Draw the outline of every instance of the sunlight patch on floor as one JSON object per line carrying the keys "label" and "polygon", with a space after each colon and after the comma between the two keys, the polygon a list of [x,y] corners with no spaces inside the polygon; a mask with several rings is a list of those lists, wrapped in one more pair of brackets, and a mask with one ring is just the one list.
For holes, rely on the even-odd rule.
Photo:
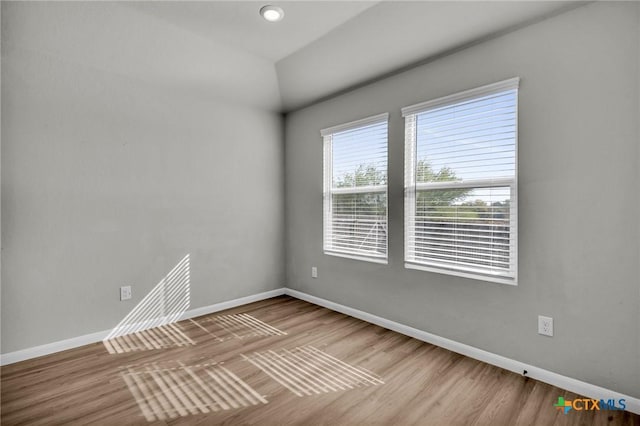
{"label": "sunlight patch on floor", "polygon": [[206,318],[197,320],[199,325],[207,330],[212,326],[222,332],[215,333],[215,337],[224,340],[233,338],[242,339],[251,337],[270,336],[283,336],[288,334],[248,314],[241,314],[234,314],[217,316],[212,318]]}
{"label": "sunlight patch on floor", "polygon": [[169,347],[178,347],[195,344],[195,342],[187,337],[176,323],[182,315],[190,307],[190,256],[188,253],[136,306],[109,334],[103,341],[106,349],[112,354],[129,352],[133,350],[142,350],[161,349]]}
{"label": "sunlight patch on floor", "polygon": [[283,349],[277,352],[271,350],[263,352],[255,352],[251,355],[242,355],[243,359],[249,362],[296,395],[301,397],[309,395],[340,391],[366,386],[376,386],[384,383],[381,378],[365,369],[352,366],[312,346],[301,346],[291,350]]}
{"label": "sunlight patch on floor", "polygon": [[209,359],[202,359],[197,362],[189,364],[182,361],[171,361],[151,363],[123,368],[122,377],[136,401],[144,417],[149,421],[166,420],[189,415],[241,408],[261,404],[266,404],[268,401],[232,372],[224,366]]}
{"label": "sunlight patch on floor", "polygon": [[180,323],[173,323],[153,328],[113,338],[102,342],[110,353],[123,353],[144,350],[163,349],[177,347],[185,347],[195,345],[195,341],[188,337],[184,332]]}

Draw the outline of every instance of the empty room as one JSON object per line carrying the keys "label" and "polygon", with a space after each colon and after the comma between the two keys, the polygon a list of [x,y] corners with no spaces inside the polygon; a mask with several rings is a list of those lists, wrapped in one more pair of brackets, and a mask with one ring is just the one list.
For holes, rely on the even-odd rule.
{"label": "empty room", "polygon": [[0,423],[4,425],[238,425],[640,425],[640,1],[317,1],[1,1],[0,214]]}

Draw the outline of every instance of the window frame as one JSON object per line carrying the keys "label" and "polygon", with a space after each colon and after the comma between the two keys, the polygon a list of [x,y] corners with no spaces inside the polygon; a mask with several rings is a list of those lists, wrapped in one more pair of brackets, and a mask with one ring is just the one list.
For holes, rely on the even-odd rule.
{"label": "window frame", "polygon": [[[432,272],[504,284],[517,285],[518,279],[518,160],[519,118],[518,114],[519,104],[519,77],[509,79],[402,108],[402,114],[405,120],[405,171],[404,194],[404,254],[405,268]],[[456,104],[489,95],[512,90],[516,90],[515,117],[514,177],[487,178],[456,181],[416,182],[417,154],[417,115],[439,107]],[[475,189],[505,187],[510,187],[509,246],[509,261],[512,269],[505,273],[492,273],[458,265],[448,267],[434,262],[418,261],[411,258],[412,251],[408,244],[415,236],[415,218],[417,190],[451,189]]]}
{"label": "window frame", "polygon": [[[382,113],[376,115],[323,129],[320,133],[323,140],[323,252],[327,255],[382,264],[388,264],[389,252],[389,207],[388,196],[389,178],[388,174],[389,168],[388,158],[389,150],[389,113]],[[381,192],[385,193],[386,205],[385,211],[386,225],[385,252],[383,256],[375,256],[348,250],[337,250],[329,244],[330,240],[329,236],[332,229],[332,212],[333,208],[332,195],[337,194],[351,194],[368,193]],[[333,138],[334,134],[359,128],[383,123],[387,126],[386,141],[386,185],[372,185],[349,188],[333,188]]]}

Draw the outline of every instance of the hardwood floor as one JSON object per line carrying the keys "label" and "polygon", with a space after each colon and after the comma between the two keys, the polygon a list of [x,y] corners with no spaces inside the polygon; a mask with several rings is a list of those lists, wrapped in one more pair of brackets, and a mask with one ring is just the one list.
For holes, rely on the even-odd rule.
{"label": "hardwood floor", "polygon": [[183,425],[238,424],[367,424],[482,425],[583,424],[640,425],[640,416],[621,411],[570,411],[565,414],[553,407],[560,395],[569,401],[579,396],[571,393],[294,298],[281,296],[127,337],[119,337],[106,345],[99,343],[3,367],[1,371],[1,425],[34,424],[160,424]]}

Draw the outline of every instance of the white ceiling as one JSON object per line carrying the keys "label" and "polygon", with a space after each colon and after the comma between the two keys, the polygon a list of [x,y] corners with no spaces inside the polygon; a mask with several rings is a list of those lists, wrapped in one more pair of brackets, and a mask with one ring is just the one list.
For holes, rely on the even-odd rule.
{"label": "white ceiling", "polygon": [[429,59],[471,43],[581,4],[577,2],[549,1],[385,1],[372,7],[303,48],[277,62],[276,68],[284,111],[295,109],[332,94],[358,85],[412,64]]}
{"label": "white ceiling", "polygon": [[262,19],[259,13],[260,8],[266,4],[270,4],[270,0],[260,2],[250,1],[160,1],[128,2],[124,4],[210,39],[225,43],[269,60],[275,62],[297,51],[377,3],[377,1],[287,1],[273,3],[283,8],[285,12],[285,19],[277,23],[270,23]]}
{"label": "white ceiling", "polygon": [[[225,44],[272,62],[275,67],[279,88],[281,110],[290,111],[393,71],[509,29],[529,23],[581,3],[569,1],[299,1],[281,2],[266,0],[261,2],[245,1],[202,1],[198,2],[172,1],[130,2],[125,5],[216,42]],[[284,20],[277,23],[269,23],[261,19],[258,12],[261,6],[269,3],[281,6],[286,11]]]}
{"label": "white ceiling", "polygon": [[[204,37],[127,6],[122,2],[95,1],[59,2],[2,2],[2,53],[13,52],[17,54],[41,54],[50,61],[69,67],[69,78],[73,80],[75,70],[81,69],[95,74],[95,81],[110,80],[135,80],[142,87],[188,96],[193,96],[212,102],[271,110],[281,110],[281,102],[274,62],[214,39]],[[209,4],[215,9],[219,5]]]}
{"label": "white ceiling", "polygon": [[[504,1],[315,1],[279,2],[275,0],[253,1],[176,1],[137,2],[6,2],[13,19],[3,22],[3,47],[22,46],[90,68],[97,73],[114,73],[182,93],[191,93],[207,99],[278,111],[291,111],[420,61],[424,61],[475,41],[580,4],[576,2]],[[284,21],[269,24],[258,15],[260,7],[268,3],[280,5],[285,11]]]}

